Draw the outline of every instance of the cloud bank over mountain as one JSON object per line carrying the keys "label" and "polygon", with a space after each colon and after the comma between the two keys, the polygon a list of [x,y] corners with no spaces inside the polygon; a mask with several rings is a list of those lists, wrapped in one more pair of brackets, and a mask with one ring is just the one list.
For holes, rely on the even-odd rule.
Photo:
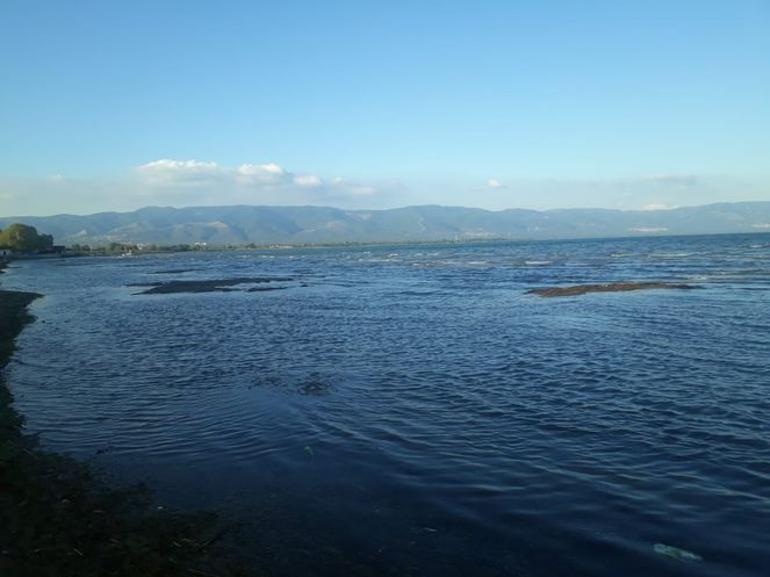
{"label": "cloud bank over mountain", "polygon": [[472,167],[461,167],[464,176],[427,178],[385,176],[378,178],[361,178],[290,169],[274,162],[221,163],[212,160],[161,158],[139,164],[120,173],[85,177],[55,174],[46,178],[0,179],[0,214],[50,215],[65,212],[128,211],[151,205],[175,206],[272,205],[290,205],[335,206],[347,209],[384,209],[423,204],[459,205],[495,210],[514,208],[541,209],[588,207],[647,210],[695,205],[726,200],[749,201],[770,199],[770,185],[762,179],[737,179],[724,176],[670,173],[599,179],[583,178],[568,179],[528,178],[500,175],[472,175]]}

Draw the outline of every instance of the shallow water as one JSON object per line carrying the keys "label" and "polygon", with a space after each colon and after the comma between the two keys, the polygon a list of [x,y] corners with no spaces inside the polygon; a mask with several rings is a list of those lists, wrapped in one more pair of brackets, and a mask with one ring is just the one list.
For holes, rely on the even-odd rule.
{"label": "shallow water", "polygon": [[[278,575],[573,576],[764,575],[770,559],[770,235],[707,237],[307,249],[17,263],[2,279],[3,285],[47,294],[32,306],[38,320],[22,334],[8,377],[30,430],[40,433],[45,446],[92,460],[123,481],[147,480],[165,503],[214,508],[246,524],[239,537],[245,552]],[[279,291],[139,295],[138,283],[262,276],[290,277]],[[630,280],[691,282],[703,290],[658,290],[547,299],[524,293],[535,287]],[[702,556],[702,561],[670,558],[656,544],[675,546]]]}

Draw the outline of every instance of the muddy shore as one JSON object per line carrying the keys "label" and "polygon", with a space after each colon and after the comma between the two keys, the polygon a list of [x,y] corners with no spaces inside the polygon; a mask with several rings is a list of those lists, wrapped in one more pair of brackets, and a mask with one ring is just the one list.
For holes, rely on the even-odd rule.
{"label": "muddy shore", "polygon": [[[28,311],[29,305],[42,295],[0,289],[0,521],[0,575],[11,577],[178,577],[182,576],[243,577],[257,574],[248,568],[223,544],[225,534],[235,529],[221,523],[213,514],[168,511],[154,502],[148,490],[139,486],[117,488],[105,482],[86,465],[71,458],[42,450],[34,437],[26,434],[23,427],[24,419],[13,407],[13,397],[2,372],[14,351],[16,337],[33,318]],[[8,264],[0,261],[0,269]]]}

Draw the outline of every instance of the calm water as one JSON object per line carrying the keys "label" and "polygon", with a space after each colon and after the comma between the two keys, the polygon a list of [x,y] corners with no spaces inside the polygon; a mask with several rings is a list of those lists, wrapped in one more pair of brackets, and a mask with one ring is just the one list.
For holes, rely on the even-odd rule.
{"label": "calm water", "polygon": [[[122,480],[148,480],[164,503],[213,508],[246,523],[239,537],[245,551],[278,575],[507,576],[760,576],[770,567],[770,234],[656,239],[295,250],[19,263],[2,278],[3,285],[47,294],[32,307],[39,320],[24,332],[9,375],[20,409],[47,446],[92,460]],[[128,284],[176,279],[214,279],[264,275],[291,275],[286,291],[143,295]],[[589,282],[644,279],[686,281],[704,287],[693,291],[664,290],[546,299],[524,294],[527,288]],[[653,551],[657,542],[696,552],[703,561],[676,561]]]}

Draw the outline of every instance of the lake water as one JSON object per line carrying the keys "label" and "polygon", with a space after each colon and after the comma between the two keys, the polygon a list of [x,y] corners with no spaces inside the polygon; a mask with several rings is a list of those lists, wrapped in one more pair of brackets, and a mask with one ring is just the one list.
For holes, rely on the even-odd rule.
{"label": "lake water", "polygon": [[[770,568],[770,235],[303,249],[21,262],[2,276],[3,286],[45,293],[32,307],[39,320],[24,331],[8,374],[20,410],[46,447],[88,459],[123,481],[147,480],[164,504],[215,509],[244,524],[237,541],[254,562],[278,575],[499,576],[760,576]],[[136,283],[281,275],[293,279],[234,288],[287,287],[276,291],[140,295]],[[529,288],[622,280],[685,281],[701,290],[657,290],[548,299],[526,294]],[[677,560],[654,550],[658,543],[697,553],[703,560]]]}

